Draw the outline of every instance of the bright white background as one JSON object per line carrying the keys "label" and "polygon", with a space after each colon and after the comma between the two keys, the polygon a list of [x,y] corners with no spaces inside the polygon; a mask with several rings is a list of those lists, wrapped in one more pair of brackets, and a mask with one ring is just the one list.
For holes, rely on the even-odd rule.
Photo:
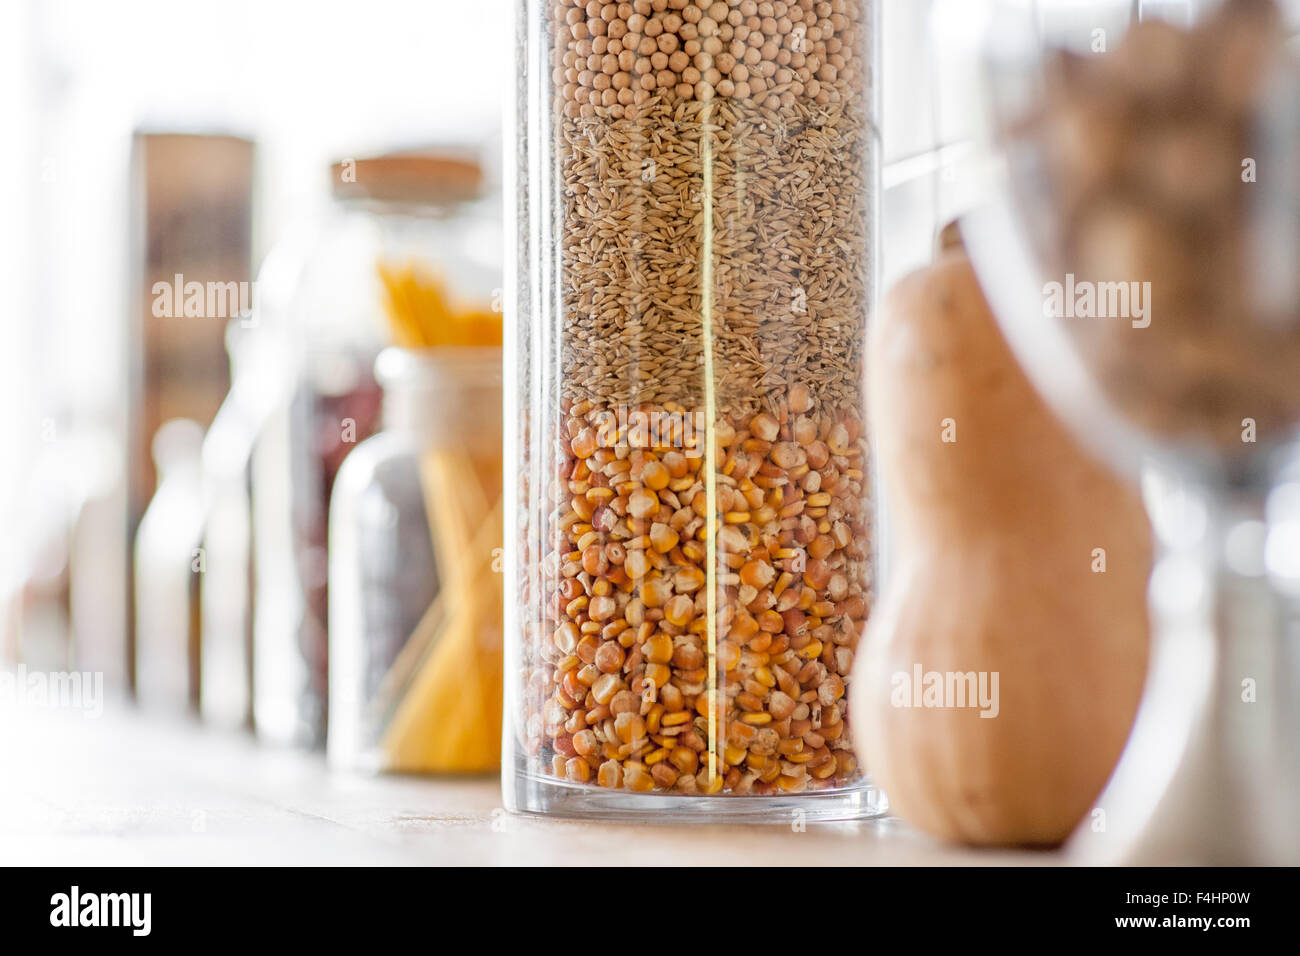
{"label": "bright white background", "polygon": [[51,423],[88,422],[119,431],[124,370],[127,293],[127,171],[132,130],[232,132],[257,141],[258,169],[255,251],[259,259],[288,223],[324,201],[328,161],[396,146],[455,140],[481,142],[495,155],[502,95],[514,82],[506,72],[511,32],[508,0],[388,0],[291,2],[287,0],[0,0],[0,412],[5,424],[0,458],[0,596],[21,572],[24,558],[13,530],[39,522],[28,469],[47,446]]}
{"label": "bright white background", "polygon": [[[441,140],[475,140],[494,154],[503,97],[513,89],[511,0],[0,0],[0,413],[5,427],[0,449],[0,602],[23,564],[14,531],[32,523],[41,501],[31,493],[28,471],[52,422],[86,422],[120,430],[127,312],[127,165],[130,133],[136,129],[233,132],[256,139],[259,163],[255,252],[259,259],[290,222],[324,201],[326,162],[381,149]],[[982,0],[882,0],[883,131],[886,191],[881,203],[884,283],[928,259],[934,229],[969,201],[961,176],[952,177],[978,125],[978,107],[967,64],[953,54]],[[1019,0],[1056,24],[1124,22],[1135,0]],[[1195,4],[1205,0],[1145,0],[1148,7]]]}

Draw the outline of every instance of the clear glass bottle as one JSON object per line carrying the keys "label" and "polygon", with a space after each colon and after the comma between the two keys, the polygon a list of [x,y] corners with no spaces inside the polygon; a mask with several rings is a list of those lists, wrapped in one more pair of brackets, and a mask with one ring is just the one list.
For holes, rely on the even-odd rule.
{"label": "clear glass bottle", "polygon": [[499,767],[501,724],[501,351],[493,347],[445,347],[418,350],[390,349],[380,354],[374,372],[384,391],[383,429],[356,448],[345,460],[336,479],[330,512],[330,680],[328,754],[332,766],[373,771],[422,772],[477,772]]}
{"label": "clear glass bottle", "polygon": [[327,515],[331,491],[344,457],[379,427],[381,393],[371,371],[379,351],[408,334],[385,316],[395,295],[438,295],[488,306],[499,283],[499,229],[478,162],[466,151],[440,150],[341,161],[331,169],[334,203],[298,269],[293,291],[284,307],[283,364],[294,383],[290,397],[271,417],[258,441],[254,473],[258,608],[254,647],[254,713],[259,736],[278,742],[323,747],[327,728],[328,666]]}
{"label": "clear glass bottle", "polygon": [[575,0],[525,0],[520,19],[515,226],[522,255],[507,306],[515,322],[506,343],[506,460],[518,466],[507,533],[507,716],[503,789],[510,809],[577,815],[647,816],[667,811],[695,819],[857,817],[883,807],[857,764],[846,719],[852,658],[872,600],[874,527],[870,459],[865,439],[862,354],[877,262],[876,4],[868,0],[586,3]]}
{"label": "clear glass bottle", "polygon": [[136,628],[135,657],[135,693],[141,705],[176,714],[197,713],[200,675],[200,583],[207,564],[201,546],[204,517],[201,460],[203,427],[190,419],[174,419],[164,423],[153,438],[152,451],[159,478],[158,487],[141,520],[135,541],[135,606]]}
{"label": "clear glass bottle", "polygon": [[203,486],[206,511],[202,545],[206,566],[200,585],[202,646],[201,662],[200,711],[205,722],[231,728],[252,728],[254,581],[252,517],[252,455],[260,429],[273,408],[276,394],[275,374],[268,361],[266,350],[257,348],[257,318],[232,319],[227,327],[226,344],[231,364],[231,388],[208,429],[202,448]]}

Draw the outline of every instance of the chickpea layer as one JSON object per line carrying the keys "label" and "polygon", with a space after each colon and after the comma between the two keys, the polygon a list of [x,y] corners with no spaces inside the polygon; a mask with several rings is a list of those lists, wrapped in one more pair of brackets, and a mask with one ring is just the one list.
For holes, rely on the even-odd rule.
{"label": "chickpea layer", "polygon": [[800,95],[824,105],[839,100],[838,81],[854,80],[861,65],[853,54],[861,39],[857,30],[862,6],[858,0],[639,0],[618,3],[596,0],[553,0],[552,20],[556,27],[557,60],[552,80],[562,96],[565,115],[574,118],[607,108],[616,117],[635,117],[637,109],[662,92],[683,100],[711,101],[715,96],[763,103],[770,109],[789,108]]}
{"label": "chickpea layer", "polygon": [[[809,389],[795,385],[777,409],[719,423],[698,439],[681,431],[659,436],[653,446],[626,432],[601,429],[611,412],[586,401],[565,403],[555,504],[548,532],[549,553],[543,563],[544,615],[533,640],[526,735],[529,749],[555,776],[577,783],[637,791],[762,795],[823,789],[847,784],[858,776],[846,726],[848,677],[870,600],[870,532],[866,446],[856,411],[813,411]],[[705,440],[716,447],[716,578],[715,679],[711,682],[707,595],[709,540]],[[640,409],[682,418],[683,408]]]}

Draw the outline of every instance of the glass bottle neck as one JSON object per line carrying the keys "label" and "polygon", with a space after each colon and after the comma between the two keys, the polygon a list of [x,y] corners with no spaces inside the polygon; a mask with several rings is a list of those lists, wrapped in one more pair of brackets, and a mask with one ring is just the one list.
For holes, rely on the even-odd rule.
{"label": "glass bottle neck", "polygon": [[386,430],[408,436],[425,448],[456,447],[499,454],[502,432],[501,349],[472,347],[422,350],[386,349],[376,362],[376,377],[384,388],[383,423]]}

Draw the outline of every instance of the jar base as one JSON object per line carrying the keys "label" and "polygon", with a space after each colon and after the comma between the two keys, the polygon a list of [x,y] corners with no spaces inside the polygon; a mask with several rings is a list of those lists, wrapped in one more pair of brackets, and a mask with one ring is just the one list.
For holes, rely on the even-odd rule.
{"label": "jar base", "polygon": [[511,812],[566,818],[660,824],[703,823],[766,823],[789,825],[793,818],[803,822],[843,822],[881,817],[888,813],[888,797],[867,778],[851,786],[812,792],[767,796],[749,796],[643,793],[570,783],[518,770],[504,781],[504,802]]}

